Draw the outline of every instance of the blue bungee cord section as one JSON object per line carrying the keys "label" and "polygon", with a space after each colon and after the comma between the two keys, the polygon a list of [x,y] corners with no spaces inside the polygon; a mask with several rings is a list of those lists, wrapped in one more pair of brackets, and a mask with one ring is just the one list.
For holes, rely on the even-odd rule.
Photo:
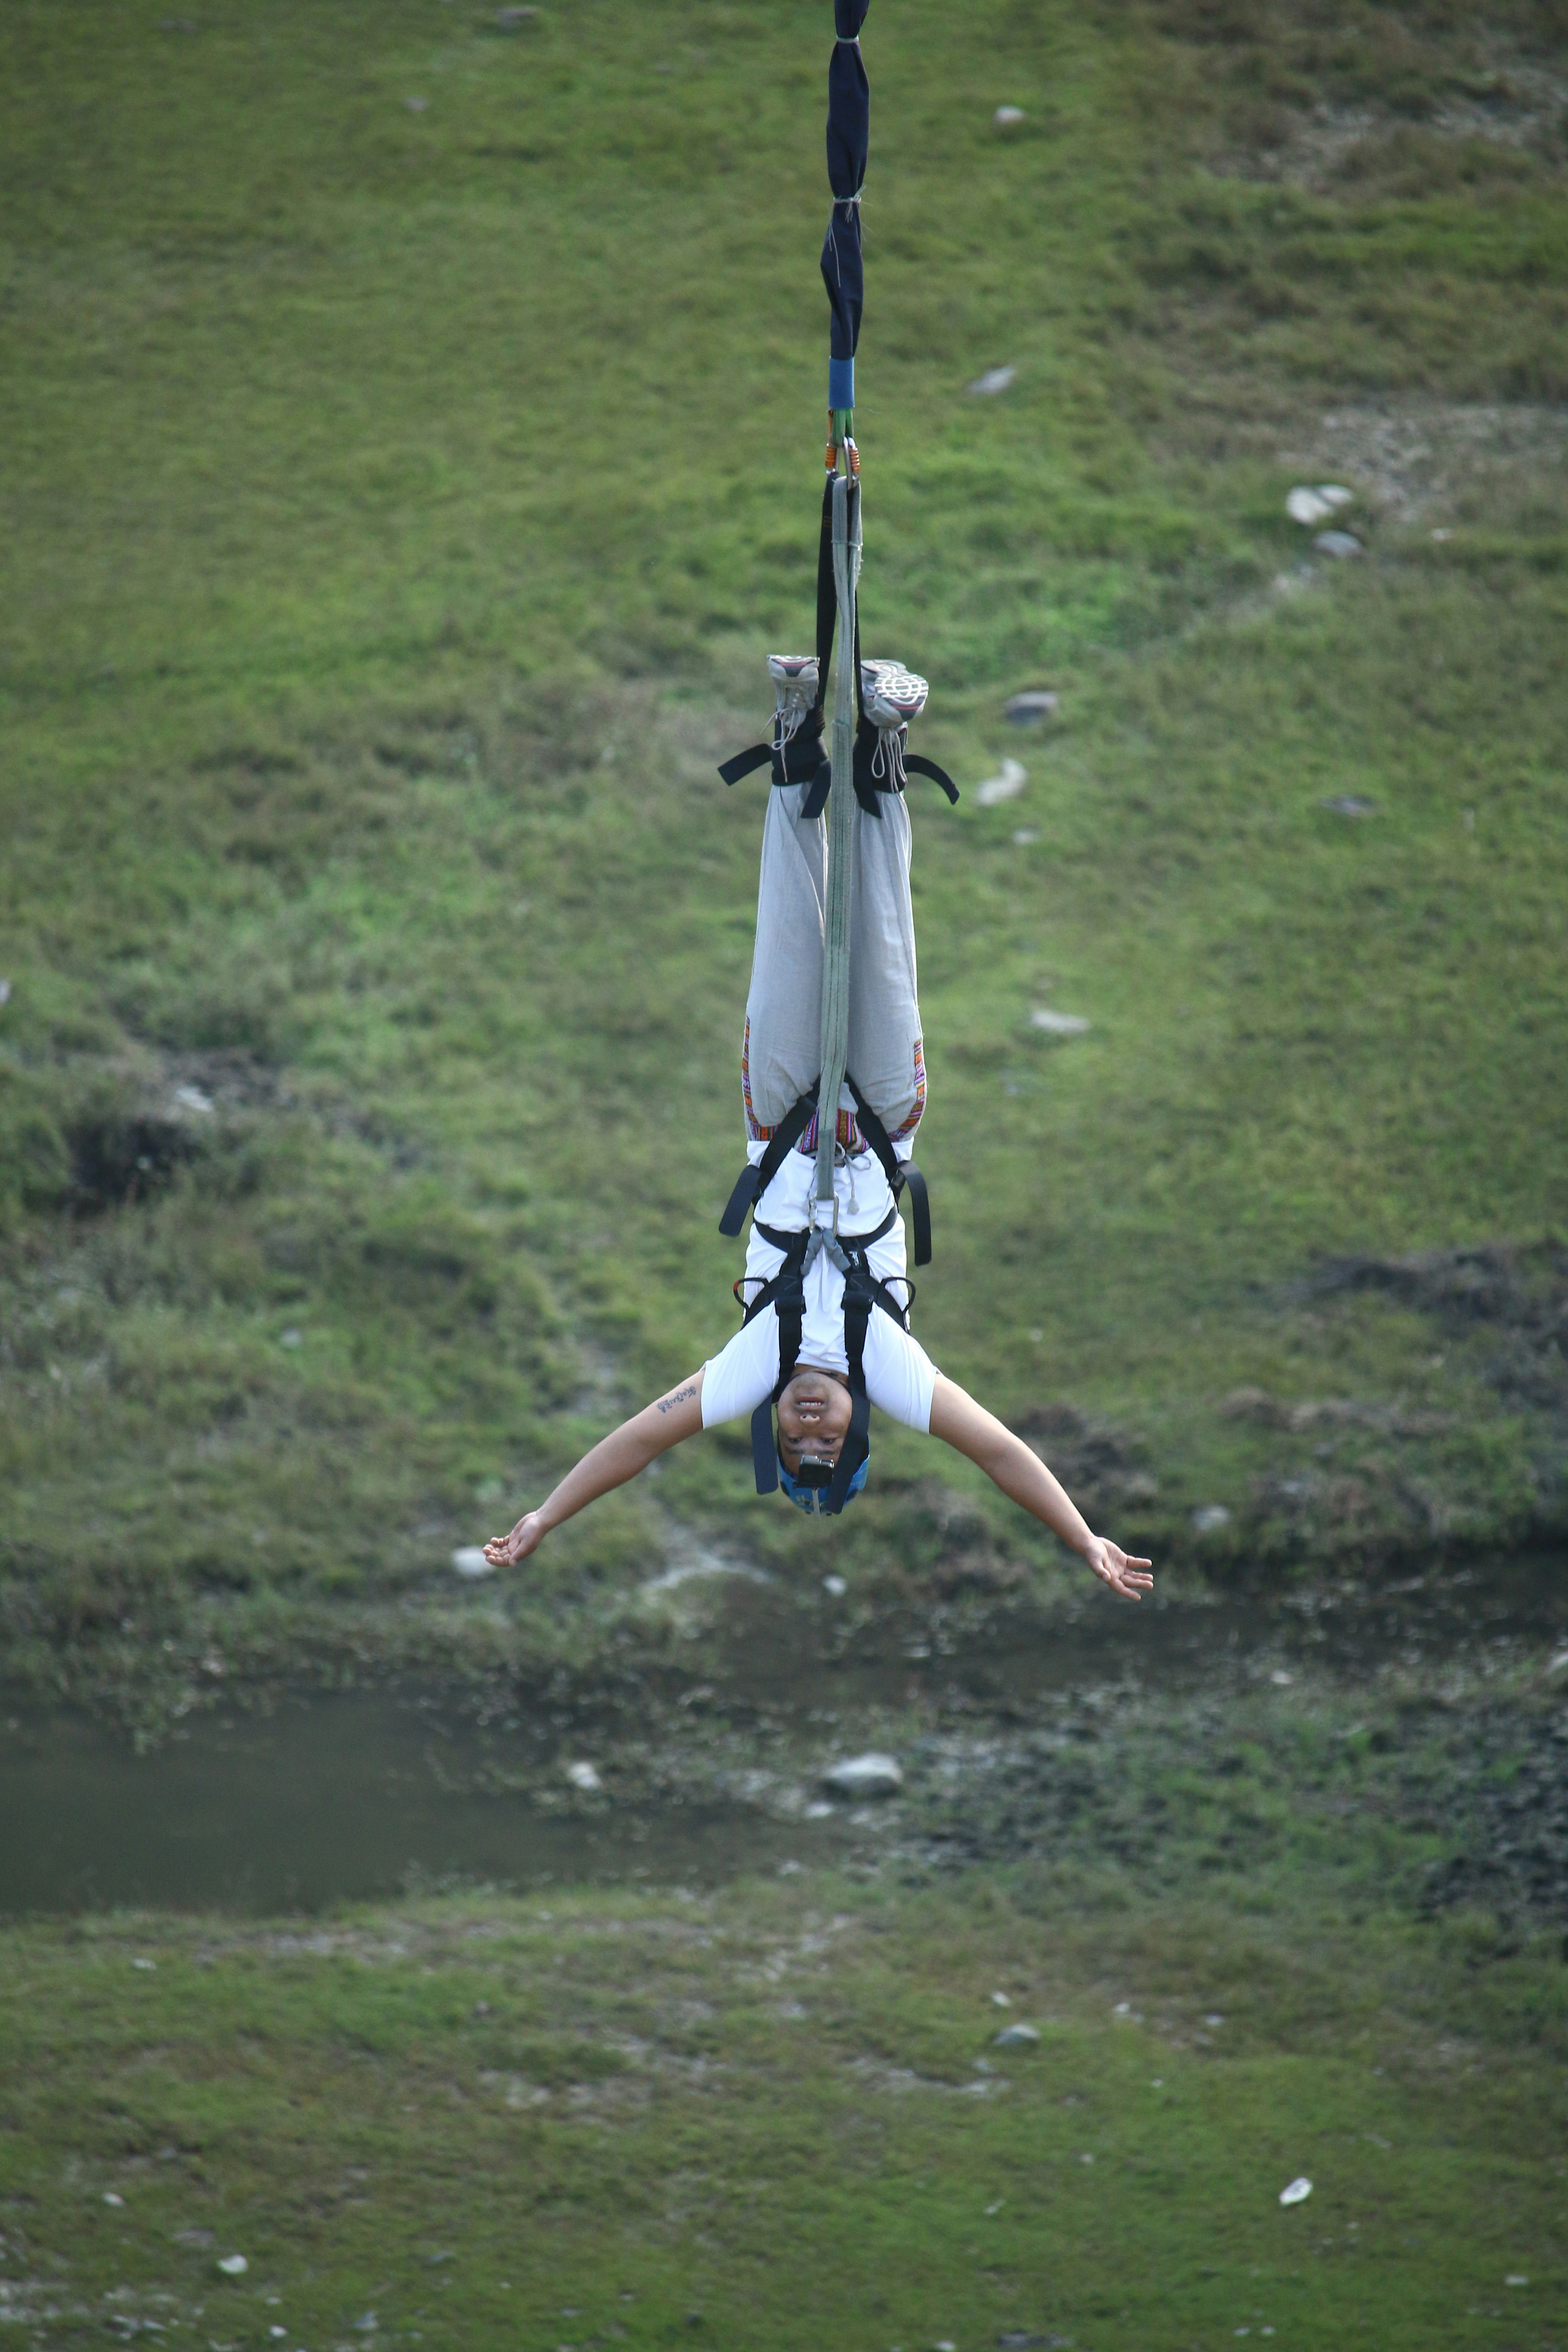
{"label": "blue bungee cord section", "polygon": [[870,0],[835,0],[837,38],[829,71],[829,109],[826,137],[827,171],[834,202],[820,261],[831,312],[828,398],[833,445],[852,444],[856,354],[863,310],[864,278],[860,204],[868,157],[869,87],[858,40]]}

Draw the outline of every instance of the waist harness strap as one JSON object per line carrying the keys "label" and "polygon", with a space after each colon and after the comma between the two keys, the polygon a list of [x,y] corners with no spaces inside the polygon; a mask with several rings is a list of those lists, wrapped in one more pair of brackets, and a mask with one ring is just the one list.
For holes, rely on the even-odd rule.
{"label": "waist harness strap", "polygon": [[[900,1161],[884,1126],[850,1073],[845,1076],[857,1108],[858,1119],[864,1139],[881,1164],[896,1204],[907,1185],[910,1193],[915,1263],[920,1267],[931,1262],[931,1204],[925,1178],[912,1160]],[[737,1179],[718,1229],[727,1238],[736,1237],[743,1228],[746,1213],[765,1193],[790,1150],[805,1133],[817,1107],[817,1087],[815,1084],[792,1108],[774,1132],[760,1162],[743,1168]]]}
{"label": "waist harness strap", "polygon": [[747,1211],[767,1191],[788,1152],[805,1132],[816,1109],[817,1089],[815,1085],[796,1101],[774,1132],[761,1160],[754,1165],[748,1163],[737,1179],[720,1223],[719,1232],[727,1238],[736,1237],[742,1229]]}

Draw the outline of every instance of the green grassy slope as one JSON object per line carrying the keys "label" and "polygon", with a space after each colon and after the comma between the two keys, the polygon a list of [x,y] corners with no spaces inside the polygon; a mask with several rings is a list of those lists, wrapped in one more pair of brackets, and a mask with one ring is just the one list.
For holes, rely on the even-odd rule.
{"label": "green grassy slope", "polygon": [[[1401,2351],[1556,2342],[1563,2308],[1559,2097],[1538,2058],[1561,2052],[1563,1971],[1536,1951],[1476,1975],[1458,1937],[1417,1949],[1407,1930],[1193,1913],[1181,1928],[1125,1910],[1063,1925],[1037,1897],[870,1895],[806,1879],[716,1899],[638,1895],[410,1903],[300,1935],[227,1922],[119,1920],[8,1931],[2,1941],[7,2128],[0,2153],[0,2210],[13,2314],[65,2342],[146,2320],[225,2345],[363,2340],[444,2346],[715,2343],[763,2347],[1077,2342],[1177,2348],[1234,2341],[1370,2342]],[[1035,2020],[1037,2045],[996,2048],[998,2027]],[[1279,2191],[1304,2175],[1310,2199],[1282,2210]]]}
{"label": "green grassy slope", "polygon": [[[762,653],[807,631],[821,393],[822,9],[683,4],[544,9],[513,33],[453,0],[243,12],[219,0],[186,30],[152,8],[15,6],[5,20],[4,674],[0,1263],[0,1586],[14,1662],[79,1645],[116,1672],[159,1639],[413,1645],[516,1638],[443,1613],[448,1550],[503,1525],[618,1410],[709,1352],[727,1330],[731,1255],[712,1230],[738,1145],[735,1070],[760,808],[711,773],[758,726]],[[1561,1533],[1563,791],[1564,28],[1549,6],[1392,13],[1378,6],[942,9],[921,0],[873,17],[874,155],[859,430],[868,467],[867,637],[931,676],[926,743],[969,783],[1019,752],[1029,786],[1001,808],[916,809],[938,1255],[919,1321],[937,1360],[1041,1437],[1114,1529],[1230,1568]],[[561,1629],[691,1528],[805,1567],[822,1538],[748,1494],[739,1445],[710,1439],[552,1545],[528,1586]],[[1033,1532],[903,1433],[881,1433],[876,1494],[829,1540],[851,1570],[995,1580],[1042,1557]],[[1364,560],[1316,560],[1281,506],[1291,481],[1344,477]],[[1044,680],[1064,698],[1047,738],[1009,740],[1002,698]],[[1037,1004],[1087,1013],[1089,1035],[1058,1045],[1030,1026]],[[1019,373],[995,401],[963,387],[1004,362]]]}

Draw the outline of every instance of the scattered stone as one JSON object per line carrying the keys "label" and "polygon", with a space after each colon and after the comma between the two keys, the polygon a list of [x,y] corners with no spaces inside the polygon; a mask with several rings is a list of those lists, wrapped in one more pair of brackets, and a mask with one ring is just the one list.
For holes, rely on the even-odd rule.
{"label": "scattered stone", "polygon": [[481,1547],[464,1547],[454,1550],[451,1556],[451,1565],[457,1573],[467,1579],[480,1579],[495,1572]]}
{"label": "scattered stone", "polygon": [[1510,2288],[1527,2288],[1530,2284],[1529,2276],[1522,2274],[1506,2274],[1504,2284]]}
{"label": "scattered stone", "polygon": [[1024,846],[1033,845],[1037,843],[1041,837],[1038,830],[1031,828],[1021,828],[1014,831],[1011,836],[1014,845]]}
{"label": "scattered stone", "polygon": [[1194,1532],[1202,1536],[1221,1531],[1230,1524],[1232,1514],[1227,1507],[1215,1504],[1198,1507],[1192,1515],[1192,1525]]}
{"label": "scattered stone", "polygon": [[991,1997],[992,2002],[998,2007],[1005,2009],[1012,2006],[1010,1997],[1004,1992],[998,1990],[992,1993]]}
{"label": "scattered stone", "polygon": [[150,1958],[138,1957],[132,1958],[132,1965],[135,1969],[147,1972],[153,1972],[156,1968],[156,1962]]}
{"label": "scattered stone", "polygon": [[191,2227],[173,2233],[173,2242],[186,2247],[201,2250],[208,2249],[216,2243],[216,2236],[212,2231],[198,2227]]}
{"label": "scattered stone", "polygon": [[1030,1021],[1033,1028],[1045,1034],[1067,1037],[1081,1035],[1089,1033],[1091,1024],[1088,1017],[1058,1012],[1047,1007],[1036,1007],[1031,1011]]}
{"label": "scattered stone", "polygon": [[822,1580],[824,1591],[831,1597],[837,1599],[844,1597],[847,1591],[847,1580],[837,1574],[830,1574],[824,1577]]}
{"label": "scattered stone", "polygon": [[1009,758],[1004,758],[998,773],[984,781],[975,788],[974,799],[977,806],[987,807],[1018,797],[1027,782],[1027,772],[1021,763]]}
{"label": "scattered stone", "polygon": [[0,977],[0,1008],[8,1003],[12,992],[12,984],[8,978]]}
{"label": "scattered stone", "polygon": [[428,110],[429,100],[424,97],[413,96],[405,99],[404,102],[406,110],[415,114],[420,114]]}
{"label": "scattered stone", "polygon": [[105,2191],[102,2200],[106,2206],[116,2209],[123,2209],[125,2201],[122,2196],[113,2191]]}
{"label": "scattered stone", "polygon": [[1021,2048],[1038,2044],[1042,2037],[1037,2028],[1024,2022],[1013,2022],[1005,2027],[994,2036],[994,2046],[1001,2048]]}
{"label": "scattered stone", "polygon": [[1563,1651],[1551,1659],[1545,1670],[1546,1676],[1552,1677],[1564,1671],[1568,1671],[1568,1651]]}
{"label": "scattered stone", "polygon": [[228,2276],[236,2277],[245,2274],[248,2269],[248,2260],[241,2253],[234,2253],[219,2259],[216,2266],[221,2273]]}
{"label": "scattered stone", "polygon": [[725,1577],[736,1578],[760,1584],[770,1584],[773,1580],[768,1571],[706,1551],[699,1551],[694,1558],[677,1563],[639,1588],[644,1597],[657,1596],[678,1589],[689,1581]]}
{"label": "scattered stone", "polygon": [[188,1084],[175,1087],[174,1100],[184,1108],[202,1115],[210,1115],[215,1108],[213,1100],[199,1085]]}
{"label": "scattered stone", "polygon": [[1025,110],[1015,105],[1005,105],[997,106],[994,115],[994,123],[1000,128],[1015,127],[1026,120]]}
{"label": "scattered stone", "polygon": [[1363,543],[1353,534],[1337,530],[1328,530],[1316,535],[1313,541],[1314,548],[1322,554],[1340,560],[1359,557],[1364,552]]}
{"label": "scattered stone", "polygon": [[782,1875],[804,1874],[805,1865],[795,1859],[786,1859],[778,1865],[777,1874]]}
{"label": "scattered stone", "polygon": [[1291,489],[1286,499],[1286,510],[1289,518],[1304,527],[1310,527],[1325,520],[1337,510],[1353,502],[1353,492],[1339,485],[1320,485],[1315,488],[1298,486]]}
{"label": "scattered stone", "polygon": [[1216,2028],[1222,2026],[1226,2021],[1223,2013],[1207,2013],[1205,2018],[1205,2024],[1211,2028]]}
{"label": "scattered stone", "polygon": [[823,1785],[845,1799],[860,1800],[894,1795],[903,1787],[903,1774],[897,1761],[887,1755],[872,1752],[841,1761],[822,1773]]}
{"label": "scattered stone", "polygon": [[1311,2193],[1312,2186],[1310,2179],[1303,2176],[1294,2179],[1279,2194],[1279,2200],[1281,2206],[1294,2206],[1306,2200]]}
{"label": "scattered stone", "polygon": [[996,395],[1007,390],[1015,380],[1017,373],[1016,366],[1008,365],[988,371],[969,383],[967,389],[971,394],[981,396]]}
{"label": "scattered stone", "polygon": [[582,1792],[592,1793],[602,1790],[603,1783],[597,1769],[590,1761],[577,1761],[565,1766],[565,1776],[570,1784]]}
{"label": "scattered stone", "polygon": [[1370,799],[1358,794],[1345,793],[1322,799],[1319,804],[1329,812],[1353,818],[1366,817],[1375,813],[1377,804]]}
{"label": "scattered stone", "polygon": [[354,2324],[359,2332],[371,2333],[375,2331],[378,2326],[378,2316],[374,2311],[367,2311]]}
{"label": "scattered stone", "polygon": [[495,20],[499,28],[504,32],[515,32],[525,23],[538,18],[539,7],[532,5],[508,5],[498,9]]}
{"label": "scattered stone", "polygon": [[279,1339],[279,1344],[286,1349],[294,1349],[302,1346],[302,1333],[297,1327],[290,1327],[282,1332]]}
{"label": "scattered stone", "polygon": [[1276,1669],[1271,1672],[1270,1681],[1273,1685],[1279,1687],[1288,1687],[1291,1685],[1294,1679],[1290,1673],[1283,1669]]}
{"label": "scattered stone", "polygon": [[1059,698],[1055,691],[1044,689],[1027,689],[1012,696],[1004,707],[1004,715],[1011,723],[1022,727],[1038,723],[1055,715],[1058,708]]}
{"label": "scattered stone", "polygon": [[834,1810],[832,1805],[825,1801],[815,1801],[805,1807],[805,1817],[809,1820],[816,1820],[826,1818],[831,1815]]}

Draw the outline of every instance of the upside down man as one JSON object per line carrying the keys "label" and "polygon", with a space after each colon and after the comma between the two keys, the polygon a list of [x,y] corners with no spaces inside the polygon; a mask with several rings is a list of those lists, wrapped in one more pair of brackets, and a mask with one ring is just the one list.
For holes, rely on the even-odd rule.
{"label": "upside down man", "polygon": [[[904,791],[907,720],[924,704],[924,685],[893,663],[866,662],[861,672],[863,722],[879,732],[853,810],[847,1076],[837,1108],[832,1224],[814,1217],[827,852],[826,816],[812,813],[809,784],[777,781],[790,763],[777,757],[764,819],[756,936],[741,1065],[753,1214],[741,1292],[748,1318],[726,1347],[595,1445],[539,1506],[484,1549],[494,1568],[525,1559],[552,1529],[685,1440],[742,1415],[752,1417],[760,1490],[777,1485],[802,1510],[837,1512],[863,1487],[869,1465],[865,1421],[870,1403],[974,1461],[1005,1494],[1052,1530],[1115,1594],[1135,1600],[1152,1586],[1148,1563],[1092,1531],[1051,1471],[1025,1443],[934,1366],[909,1328],[902,1175],[926,1102],[910,884],[910,822]],[[815,660],[775,656],[769,664],[778,695],[773,751],[787,744],[818,689]]]}

